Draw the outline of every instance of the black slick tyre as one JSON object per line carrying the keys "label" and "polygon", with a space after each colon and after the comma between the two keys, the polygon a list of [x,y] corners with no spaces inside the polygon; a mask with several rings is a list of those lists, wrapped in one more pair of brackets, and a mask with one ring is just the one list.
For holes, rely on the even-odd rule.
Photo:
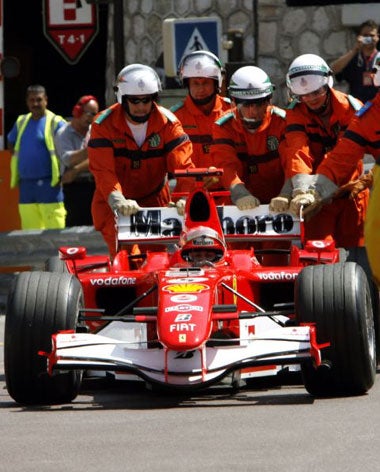
{"label": "black slick tyre", "polygon": [[64,261],[62,260],[57,256],[51,256],[45,263],[45,270],[49,272],[66,273],[68,272],[67,267]]}
{"label": "black slick tyre", "polygon": [[313,396],[357,395],[363,394],[371,388],[375,380],[376,370],[375,335],[370,291],[366,275],[361,267],[355,263],[349,262],[329,265],[306,266],[300,273],[295,286],[295,293],[296,315],[299,323],[315,323],[317,332],[317,340],[319,344],[329,342],[330,346],[321,350],[322,360],[323,365],[317,369],[309,360],[301,366],[305,388]]}
{"label": "black slick tyre", "polygon": [[6,384],[10,396],[17,402],[21,404],[44,404],[67,403],[76,398],[81,382],[81,372],[75,371],[55,374],[51,377],[47,372],[47,358],[38,354],[38,351],[51,352],[51,335],[60,330],[76,329],[79,310],[83,305],[83,299],[82,288],[78,280],[72,275],[38,271],[21,273],[14,281],[8,296],[6,312],[4,342],[4,364]]}
{"label": "black slick tyre", "polygon": [[375,327],[376,339],[376,351],[377,363],[380,364],[380,311],[379,294],[379,290],[375,282],[374,282],[367,254],[365,247],[353,247],[345,249],[345,256],[344,261],[349,262],[355,262],[361,266],[366,274],[369,284],[370,291],[373,310],[374,323]]}

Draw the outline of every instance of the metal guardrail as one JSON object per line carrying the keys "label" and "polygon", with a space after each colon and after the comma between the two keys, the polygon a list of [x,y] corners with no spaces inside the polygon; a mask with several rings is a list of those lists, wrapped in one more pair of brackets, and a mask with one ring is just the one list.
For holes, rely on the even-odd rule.
{"label": "metal guardrail", "polygon": [[26,231],[18,230],[7,232],[0,232],[0,308],[4,308],[9,287],[16,274],[19,272],[27,270],[43,270],[47,258],[58,255],[58,248],[62,246],[84,246],[89,254],[108,254],[108,249],[100,233],[95,230],[92,226],[80,226],[58,230],[32,230]]}

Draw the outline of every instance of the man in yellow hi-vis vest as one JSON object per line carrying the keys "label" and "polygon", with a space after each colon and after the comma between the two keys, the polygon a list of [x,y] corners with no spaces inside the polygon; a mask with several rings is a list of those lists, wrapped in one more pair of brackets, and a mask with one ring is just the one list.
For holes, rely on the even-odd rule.
{"label": "man in yellow hi-vis vest", "polygon": [[54,136],[58,129],[66,123],[64,119],[47,109],[48,99],[45,88],[40,85],[32,85],[27,88],[26,103],[29,110],[28,114],[19,116],[7,136],[8,142],[8,147],[13,153],[11,161],[11,188],[19,186],[19,210],[22,229],[57,229],[65,227],[65,219],[66,213],[63,201],[63,193],[60,181],[60,171],[59,160],[56,154],[54,143]]}

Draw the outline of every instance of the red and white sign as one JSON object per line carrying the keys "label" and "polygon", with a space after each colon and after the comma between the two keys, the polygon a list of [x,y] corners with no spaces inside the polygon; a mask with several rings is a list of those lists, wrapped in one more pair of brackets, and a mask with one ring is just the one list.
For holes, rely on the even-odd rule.
{"label": "red and white sign", "polygon": [[44,16],[44,34],[57,50],[60,52],[67,62],[73,64],[77,63],[80,58],[98,33],[98,13],[97,6],[93,4],[89,4],[84,0],[43,0]]}

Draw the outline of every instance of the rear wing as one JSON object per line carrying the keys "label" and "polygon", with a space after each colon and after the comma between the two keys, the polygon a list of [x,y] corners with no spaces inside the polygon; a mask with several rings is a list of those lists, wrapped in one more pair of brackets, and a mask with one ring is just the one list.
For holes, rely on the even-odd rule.
{"label": "rear wing", "polygon": [[[226,242],[278,240],[300,240],[302,231],[302,219],[288,212],[278,213],[271,212],[268,205],[262,205],[252,210],[241,211],[235,206],[217,206],[217,210]],[[178,215],[176,208],[164,207],[148,207],[131,216],[119,216],[117,222],[118,243],[138,244],[151,243],[175,243],[179,241],[179,237],[184,227],[184,217]]]}

